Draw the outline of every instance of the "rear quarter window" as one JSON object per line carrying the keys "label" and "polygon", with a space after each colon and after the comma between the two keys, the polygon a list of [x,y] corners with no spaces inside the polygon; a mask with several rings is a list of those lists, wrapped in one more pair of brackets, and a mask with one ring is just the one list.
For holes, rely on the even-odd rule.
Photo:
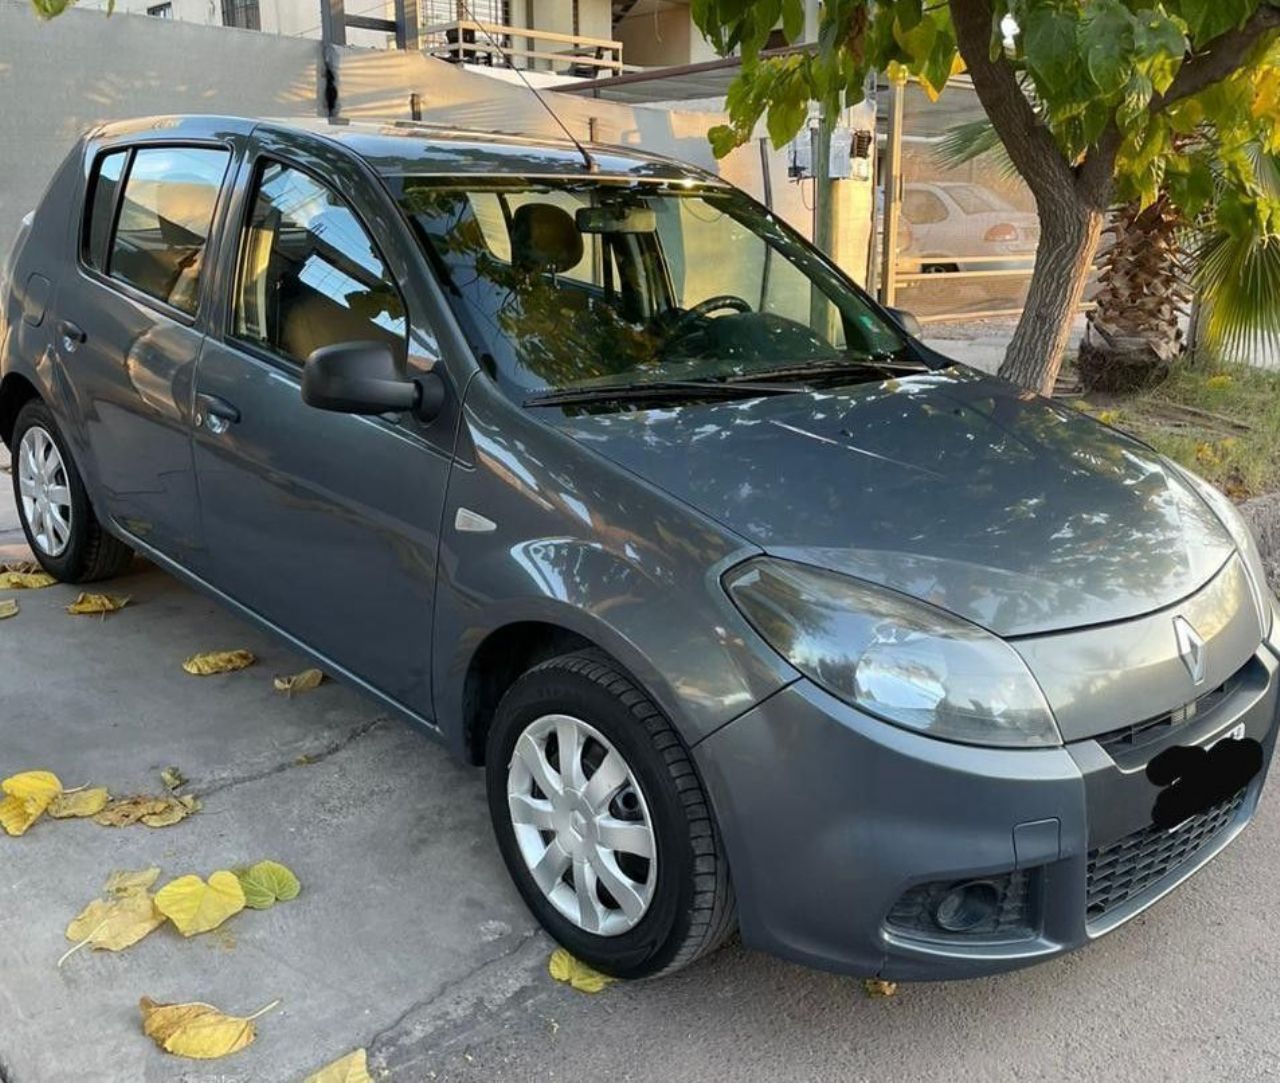
{"label": "rear quarter window", "polygon": [[127,158],[128,150],[117,150],[102,155],[97,159],[90,180],[82,252],[85,263],[89,266],[102,271],[106,270],[109,241],[117,193]]}

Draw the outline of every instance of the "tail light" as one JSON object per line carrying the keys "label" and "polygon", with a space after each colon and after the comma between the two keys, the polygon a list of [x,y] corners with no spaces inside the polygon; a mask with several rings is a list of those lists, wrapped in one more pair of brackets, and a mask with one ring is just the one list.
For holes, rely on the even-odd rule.
{"label": "tail light", "polygon": [[1000,223],[989,228],[984,235],[984,241],[997,243],[1017,241],[1019,235],[1016,227],[1008,223]]}

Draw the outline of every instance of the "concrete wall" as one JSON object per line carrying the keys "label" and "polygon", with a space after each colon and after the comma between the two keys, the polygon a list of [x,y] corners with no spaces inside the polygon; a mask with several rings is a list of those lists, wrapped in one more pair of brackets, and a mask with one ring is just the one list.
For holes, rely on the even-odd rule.
{"label": "concrete wall", "polygon": [[52,173],[78,135],[98,121],[143,115],[192,112],[278,116],[316,115],[321,46],[317,42],[119,13],[107,18],[103,12],[73,8],[49,23],[38,21],[27,2],[0,0],[0,149],[0,250],[6,252],[22,216],[37,203]]}
{"label": "concrete wall", "polygon": [[623,44],[623,58],[626,63],[645,67],[683,65],[718,60],[716,52],[693,23],[689,5],[680,5],[646,10],[636,8],[616,25],[615,35]]}

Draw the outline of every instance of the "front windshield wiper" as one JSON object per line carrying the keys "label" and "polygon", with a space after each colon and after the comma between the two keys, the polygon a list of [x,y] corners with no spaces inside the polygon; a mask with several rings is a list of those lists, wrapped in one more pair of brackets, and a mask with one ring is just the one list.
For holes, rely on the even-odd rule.
{"label": "front windshield wiper", "polygon": [[626,384],[608,384],[591,387],[573,387],[550,391],[526,398],[523,403],[525,407],[631,401],[660,401],[711,396],[729,398],[756,395],[775,395],[792,393],[803,389],[774,382],[770,372],[770,382],[756,384],[748,376],[727,380],[671,380]]}
{"label": "front windshield wiper", "polygon": [[850,374],[864,374],[869,371],[891,374],[910,374],[932,371],[929,366],[916,362],[895,360],[891,355],[873,355],[865,358],[848,358],[837,360],[805,363],[750,371],[738,377],[727,377],[726,382],[737,386],[740,380],[770,386],[769,382],[777,380],[791,380],[807,382],[815,378],[825,378]]}

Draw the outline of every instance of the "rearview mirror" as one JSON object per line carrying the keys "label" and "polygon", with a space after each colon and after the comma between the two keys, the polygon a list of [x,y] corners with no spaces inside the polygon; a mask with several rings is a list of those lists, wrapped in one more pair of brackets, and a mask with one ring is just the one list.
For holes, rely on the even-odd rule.
{"label": "rearview mirror", "polygon": [[320,348],[311,353],[304,366],[301,393],[304,402],[315,408],[349,414],[370,415],[409,410],[422,421],[430,421],[438,414],[444,402],[445,384],[441,376],[433,371],[408,379],[398,373],[392,348],[385,342],[367,341],[342,343]]}
{"label": "rearview mirror", "polygon": [[590,234],[621,234],[654,233],[657,228],[656,212],[649,208],[615,204],[580,208],[575,212],[575,223],[580,233]]}
{"label": "rearview mirror", "polygon": [[923,335],[923,328],[918,318],[911,312],[907,310],[893,307],[888,307],[886,311],[908,335],[918,338]]}

